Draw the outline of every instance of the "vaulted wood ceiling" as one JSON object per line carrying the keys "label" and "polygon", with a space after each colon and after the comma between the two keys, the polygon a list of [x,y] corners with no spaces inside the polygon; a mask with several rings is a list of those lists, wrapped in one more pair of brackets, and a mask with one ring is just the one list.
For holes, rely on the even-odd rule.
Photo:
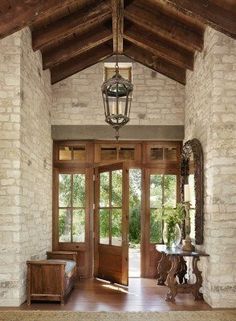
{"label": "vaulted wood ceiling", "polygon": [[116,53],[122,54],[182,84],[186,84],[186,69],[193,70],[194,66],[194,51],[202,51],[204,43],[204,33],[206,24],[236,39],[236,0],[119,0],[0,0],[0,39],[26,26],[30,26],[32,33],[32,46],[34,50],[42,50],[43,69],[50,69],[51,73],[52,85]]}

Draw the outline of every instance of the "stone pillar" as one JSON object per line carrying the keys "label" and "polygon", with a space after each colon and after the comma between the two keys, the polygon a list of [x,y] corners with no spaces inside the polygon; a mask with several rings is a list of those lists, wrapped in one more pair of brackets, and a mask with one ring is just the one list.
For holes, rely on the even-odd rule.
{"label": "stone pillar", "polygon": [[202,142],[204,153],[205,187],[205,216],[204,235],[205,239],[203,247],[210,256],[204,265],[205,269],[204,297],[212,307],[236,307],[236,301],[235,291],[236,287],[236,169],[236,76],[236,41],[214,30],[207,28],[205,36],[205,48],[203,53],[197,55],[195,63],[194,72],[188,72],[186,90],[185,139],[197,138]]}
{"label": "stone pillar", "polygon": [[20,60],[21,48],[20,33],[17,33],[12,36],[6,38],[0,41],[0,305],[19,305],[19,294],[20,280],[19,273],[20,251],[20,216],[21,210],[20,203],[20,199],[22,191],[20,184],[20,108],[21,99],[20,94]]}
{"label": "stone pillar", "polygon": [[50,73],[42,71],[41,54],[32,52],[30,32],[27,28],[11,36],[1,40],[0,53],[0,206],[0,295],[0,306],[18,306],[26,299],[26,260],[33,258],[40,258],[44,256],[46,251],[51,248],[52,226],[52,215],[51,210],[52,204],[51,187],[52,177],[52,145],[50,120],[51,94]]}

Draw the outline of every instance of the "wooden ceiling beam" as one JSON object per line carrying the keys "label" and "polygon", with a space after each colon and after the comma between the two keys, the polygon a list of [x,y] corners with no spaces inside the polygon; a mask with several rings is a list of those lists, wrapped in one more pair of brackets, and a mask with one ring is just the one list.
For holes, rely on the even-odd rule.
{"label": "wooden ceiling beam", "polygon": [[56,66],[51,69],[51,83],[54,84],[62,80],[95,64],[105,59],[113,54],[112,48],[109,44],[104,44],[92,49],[87,52],[77,56],[67,61]]}
{"label": "wooden ceiling beam", "polygon": [[96,30],[96,32],[92,30],[81,35],[78,38],[76,37],[69,41],[65,42],[58,46],[54,47],[48,51],[43,52],[43,69],[51,68],[58,64],[70,59],[75,56],[79,55],[112,39],[112,34],[111,30],[107,29],[100,25]]}
{"label": "wooden ceiling beam", "polygon": [[113,39],[113,49],[114,53],[122,54],[123,52],[123,38],[124,18],[124,0],[111,0],[112,2],[112,19]]}
{"label": "wooden ceiling beam", "polygon": [[102,1],[98,1],[92,6],[81,9],[75,13],[65,17],[49,25],[43,29],[33,31],[32,36],[33,49],[35,50],[42,49],[47,46],[77,32],[84,32],[93,27],[101,23],[111,17],[111,9],[108,0]]}
{"label": "wooden ceiling beam", "polygon": [[203,31],[201,34],[196,32],[179,21],[173,19],[165,15],[157,10],[155,11],[149,11],[144,8],[139,6],[136,2],[133,2],[125,8],[124,14],[125,18],[143,28],[150,31],[175,43],[179,45],[192,50],[202,51],[204,43],[204,36]]}
{"label": "wooden ceiling beam", "polygon": [[235,39],[236,39],[236,1],[226,1],[212,0],[196,0],[198,1],[188,0],[156,0],[157,4],[160,1],[175,7],[182,12],[198,19],[209,25],[219,31]]}
{"label": "wooden ceiling beam", "polygon": [[144,33],[140,27],[131,26],[131,27],[124,31],[124,39],[125,39],[139,47],[140,47],[159,57],[161,57],[172,63],[177,65],[182,68],[187,69],[193,70],[194,60],[194,55],[192,51],[189,51],[172,43],[161,38],[152,33],[148,32]]}
{"label": "wooden ceiling beam", "polygon": [[186,84],[186,70],[182,68],[172,64],[164,59],[162,58],[158,58],[145,50],[141,49],[136,46],[127,44],[125,44],[124,47],[124,54],[135,61],[138,62],[151,69],[184,85]]}
{"label": "wooden ceiling beam", "polygon": [[54,0],[49,0],[45,1],[39,0],[15,0],[10,2],[7,7],[5,6],[1,7],[0,3],[0,39],[15,32],[21,29],[26,26],[31,24],[40,16],[52,14],[58,9],[64,6],[68,6],[76,2],[73,0],[60,0],[62,1]]}

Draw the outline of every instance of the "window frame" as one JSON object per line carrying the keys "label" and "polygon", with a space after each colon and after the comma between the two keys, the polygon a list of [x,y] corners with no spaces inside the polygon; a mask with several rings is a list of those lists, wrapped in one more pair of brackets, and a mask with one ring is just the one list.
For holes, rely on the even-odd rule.
{"label": "window frame", "polygon": [[[85,195],[88,195],[89,191],[89,173],[88,169],[84,168],[54,168],[53,179],[54,183],[53,188],[53,248],[63,250],[85,250],[86,244],[89,240],[89,215],[90,201],[89,197],[85,197],[85,204],[84,208],[85,212],[85,237],[84,242],[59,242],[59,209],[64,207],[59,207],[59,174],[85,174]],[[68,208],[73,209],[78,207],[69,206]],[[74,204],[69,204],[72,205]]]}
{"label": "window frame", "polygon": [[[167,172],[163,173],[155,172],[155,170],[154,170],[150,172],[149,177],[149,191],[148,196],[149,194],[149,199],[148,201],[150,213],[149,222],[150,225],[148,226],[150,227],[149,232],[149,240],[150,244],[164,244],[163,237],[163,235],[161,235],[161,242],[152,242],[151,239],[151,210],[161,210],[165,208],[164,204],[165,198],[165,190],[164,186],[165,182],[165,176],[175,176],[176,178],[176,195],[175,199],[176,205],[178,202],[178,174],[176,173],[169,173]],[[156,207],[151,207],[150,197],[151,185],[151,176],[153,175],[158,175],[162,177],[161,182],[161,199],[162,199],[160,208]],[[163,217],[160,222],[162,227],[161,233],[162,232],[163,234],[164,222]]]}

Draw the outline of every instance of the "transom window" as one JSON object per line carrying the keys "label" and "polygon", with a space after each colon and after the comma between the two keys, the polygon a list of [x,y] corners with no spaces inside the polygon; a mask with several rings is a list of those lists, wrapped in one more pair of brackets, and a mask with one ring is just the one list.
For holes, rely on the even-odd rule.
{"label": "transom window", "polygon": [[82,162],[84,162],[86,159],[86,151],[85,146],[81,145],[82,146],[60,146],[59,149],[59,157],[58,157],[60,161],[65,161],[76,160]]}
{"label": "transom window", "polygon": [[[119,65],[119,74],[124,78],[130,81],[132,81],[132,63],[124,63],[120,62]],[[105,63],[104,66],[104,80],[107,80],[111,78],[115,75],[115,63]]]}

